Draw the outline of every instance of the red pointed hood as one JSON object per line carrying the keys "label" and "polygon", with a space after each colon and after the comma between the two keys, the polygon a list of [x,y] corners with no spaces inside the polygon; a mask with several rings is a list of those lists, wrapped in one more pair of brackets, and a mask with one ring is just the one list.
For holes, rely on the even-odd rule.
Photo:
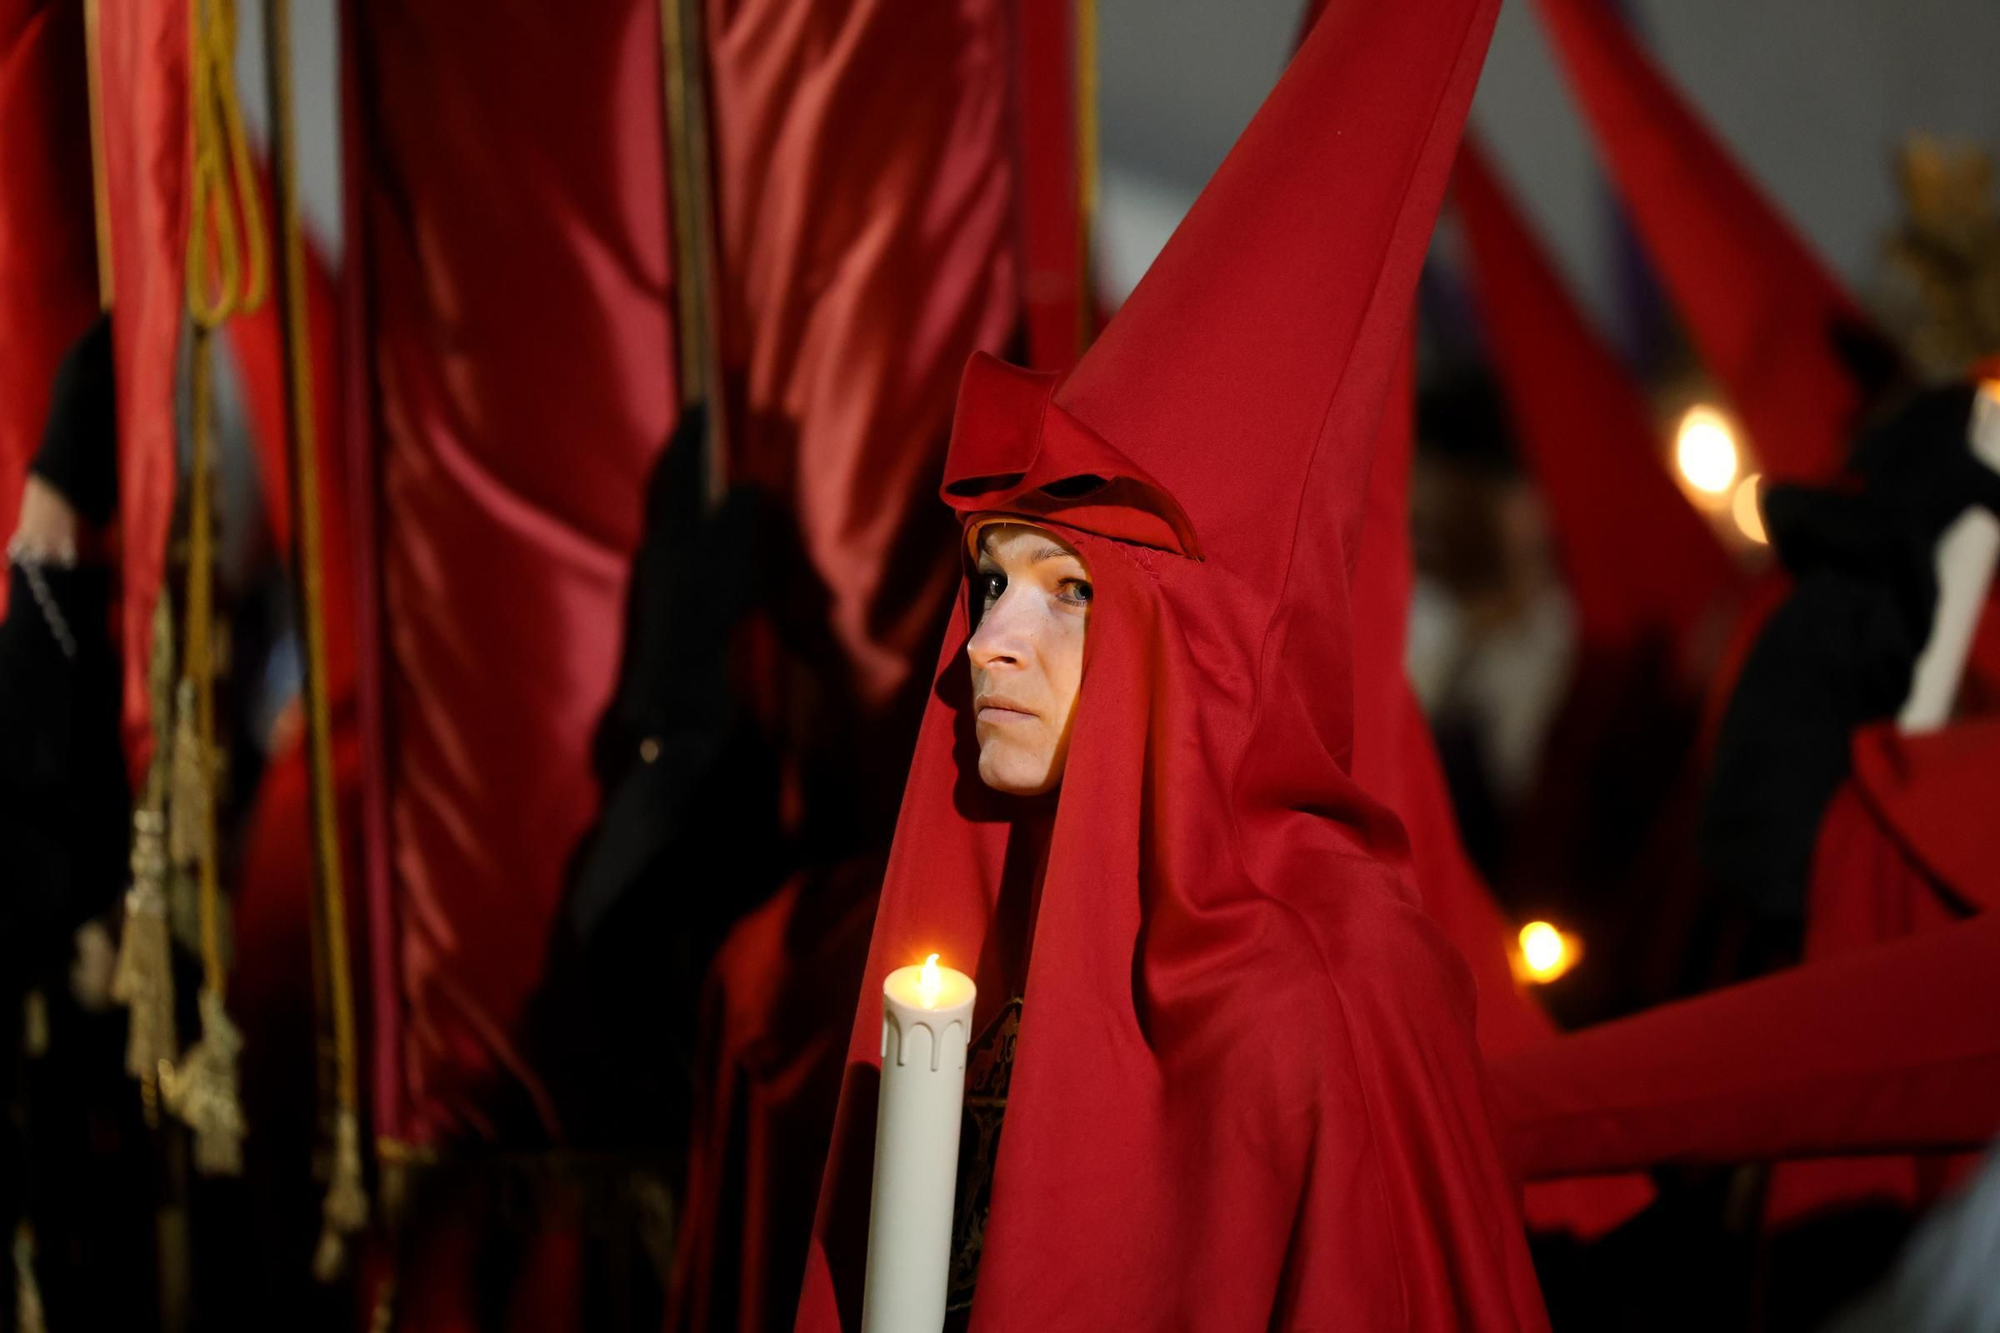
{"label": "red pointed hood", "polygon": [[1326,15],[1145,280],[1066,380],[975,359],[963,384],[943,495],[962,515],[1017,513],[1064,533],[1084,556],[1096,588],[1063,785],[1054,803],[1022,804],[978,784],[965,662],[969,606],[956,608],[914,757],[861,993],[797,1327],[816,1332],[856,1326],[866,1239],[884,974],[932,950],[976,977],[982,1030],[1019,1002],[1017,1034],[972,1056],[1006,1110],[966,1129],[953,1287],[975,1329],[1206,1326],[1542,1327],[1510,1183],[1487,1124],[1465,966],[1413,901],[1398,826],[1350,775],[1355,699],[1351,574],[1380,417],[1407,330],[1415,282],[1497,6],[1495,0],[1350,1]]}
{"label": "red pointed hood", "polygon": [[1838,338],[1864,340],[1873,348],[1887,348],[1850,297],[1644,52],[1609,0],[1537,0],[1542,18],[1637,229],[1707,367],[1723,387],[1746,426],[1755,455],[1769,475],[1796,480],[1821,479],[1840,469],[1853,419],[1863,404],[1863,387],[1839,351]]}
{"label": "red pointed hood", "polygon": [[1476,143],[1468,139],[1461,151],[1453,192],[1471,255],[1472,275],[1490,350],[1521,443],[1549,511],[1567,583],[1577,603],[1583,639],[1591,647],[1616,649],[1652,632],[1683,641],[1723,602],[1741,592],[1742,576],[1710,528],[1685,500],[1658,460],[1645,399],[1614,356],[1591,331]]}

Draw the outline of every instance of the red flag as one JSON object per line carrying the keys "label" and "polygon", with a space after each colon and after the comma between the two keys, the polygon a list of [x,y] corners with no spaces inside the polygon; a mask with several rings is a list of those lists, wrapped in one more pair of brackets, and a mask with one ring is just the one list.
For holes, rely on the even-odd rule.
{"label": "red flag", "polygon": [[[85,74],[84,7],[81,0],[7,0],[0,8],[0,160],[7,162],[7,203],[0,211],[0,532],[12,533],[27,468],[40,445],[56,366],[89,325],[98,308],[91,144]],[[0,618],[6,614],[7,588],[0,582]]]}
{"label": "red flag", "polygon": [[648,0],[562,11],[465,5],[410,7],[354,0],[344,14],[354,33],[361,151],[346,188],[357,193],[365,351],[373,377],[390,748],[385,762],[399,983],[385,986],[403,1014],[395,1042],[408,1097],[379,1130],[422,1143],[453,1136],[535,1138],[554,1129],[547,1097],[521,1051],[520,1019],[540,977],[566,860],[595,813],[587,746],[616,674],[629,558],[639,538],[646,477],[676,418],[658,8]]}
{"label": "red flag", "polygon": [[1609,349],[1593,334],[1476,143],[1469,138],[1461,150],[1454,188],[1489,346],[1522,447],[1549,512],[1567,585],[1576,601],[1585,649],[1617,650],[1659,633],[1681,644],[1724,602],[1741,592],[1741,574],[1710,528],[1684,498],[1659,462],[1645,399]]}
{"label": "red flag", "polygon": [[187,313],[183,281],[188,232],[187,185],[191,148],[188,114],[189,17],[184,0],[165,0],[150,5],[103,5],[98,10],[97,43],[106,198],[114,288],[114,336],[118,405],[126,744],[136,776],[143,771],[152,749],[147,682],[153,611],[164,583],[167,541],[176,484],[180,330]]}
{"label": "red flag", "polygon": [[1863,388],[1837,348],[1837,337],[1860,337],[1885,347],[1851,298],[1641,48],[1610,0],[1538,0],[1540,13],[1637,229],[1703,359],[1741,417],[1760,466],[1774,478],[1819,479],[1840,469],[1850,425],[1863,404]]}
{"label": "red flag", "polygon": [[[833,7],[796,0],[748,0],[731,8],[712,35],[726,345],[744,372],[737,453],[742,473],[790,496],[806,552],[804,579],[826,585],[828,624],[853,683],[815,706],[818,730],[865,738],[841,757],[842,793],[811,783],[803,793],[807,819],[824,819],[828,796],[861,807],[847,829],[855,854],[803,870],[770,903],[737,925],[711,968],[702,1018],[694,1128],[670,1326],[692,1330],[789,1328],[843,1068],[849,1009],[868,943],[888,829],[866,823],[892,811],[905,774],[909,735],[892,701],[922,689],[939,618],[959,566],[955,529],[932,499],[959,374],[973,350],[998,351],[1021,322],[1021,196],[1010,7],[995,0],[946,5],[920,0]],[[1073,340],[1076,319],[1043,313]]]}

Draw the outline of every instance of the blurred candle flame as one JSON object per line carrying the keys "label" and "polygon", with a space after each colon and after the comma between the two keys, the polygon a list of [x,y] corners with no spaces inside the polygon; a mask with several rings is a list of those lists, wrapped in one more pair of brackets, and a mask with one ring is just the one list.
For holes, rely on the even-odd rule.
{"label": "blurred candle flame", "polygon": [[1705,495],[1718,496],[1727,493],[1738,475],[1739,453],[1733,427],[1720,411],[1706,404],[1696,404],[1683,414],[1676,432],[1675,462],[1688,484]]}
{"label": "blurred candle flame", "polygon": [[919,1000],[924,1009],[930,1010],[935,1008],[942,989],[942,980],[938,963],[939,957],[938,953],[931,953],[921,967],[918,985]]}
{"label": "blurred candle flame", "polygon": [[1549,922],[1533,921],[1522,927],[1519,933],[1519,959],[1524,979],[1539,983],[1551,981],[1565,973],[1574,963],[1577,952],[1571,939]]}

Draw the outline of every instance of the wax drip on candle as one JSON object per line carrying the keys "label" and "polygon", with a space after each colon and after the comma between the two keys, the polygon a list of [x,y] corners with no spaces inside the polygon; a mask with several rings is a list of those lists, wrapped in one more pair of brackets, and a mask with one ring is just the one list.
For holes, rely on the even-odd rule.
{"label": "wax drip on candle", "polygon": [[925,1010],[935,1009],[942,989],[942,980],[938,964],[939,956],[936,952],[928,956],[921,969],[918,986],[919,998],[920,1003]]}

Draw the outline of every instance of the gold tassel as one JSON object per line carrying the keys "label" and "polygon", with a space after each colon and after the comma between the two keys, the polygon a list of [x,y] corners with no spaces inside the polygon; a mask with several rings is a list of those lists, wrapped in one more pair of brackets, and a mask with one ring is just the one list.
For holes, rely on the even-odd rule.
{"label": "gold tassel", "polygon": [[148,805],[134,812],[133,884],[126,894],[124,929],[111,988],[113,997],[130,1008],[126,1069],[151,1092],[161,1064],[171,1062],[177,1052],[174,1027],[174,992],[164,884],[167,869],[165,815],[157,806]]}
{"label": "gold tassel", "polygon": [[24,998],[22,1048],[25,1055],[31,1059],[38,1059],[46,1055],[50,1040],[49,1014],[47,998],[39,988],[28,992]]}
{"label": "gold tassel", "polygon": [[345,1267],[347,1238],[360,1231],[367,1221],[368,1205],[363,1182],[358,1116],[352,1108],[342,1107],[336,1113],[331,1179],[323,1203],[323,1226],[314,1261],[314,1275],[325,1284],[337,1279]]}
{"label": "gold tassel", "polygon": [[161,1094],[167,1106],[194,1131],[194,1166],[205,1176],[239,1176],[243,1169],[242,1143],[248,1129],[239,1093],[237,1067],[243,1044],[241,1033],[227,1015],[221,996],[205,986],[199,998],[203,1035],[179,1063],[161,1070]]}
{"label": "gold tassel", "polygon": [[12,1255],[15,1268],[16,1290],[16,1327],[19,1333],[46,1333],[44,1309],[34,1268],[35,1244],[33,1232],[28,1223],[17,1224]]}

